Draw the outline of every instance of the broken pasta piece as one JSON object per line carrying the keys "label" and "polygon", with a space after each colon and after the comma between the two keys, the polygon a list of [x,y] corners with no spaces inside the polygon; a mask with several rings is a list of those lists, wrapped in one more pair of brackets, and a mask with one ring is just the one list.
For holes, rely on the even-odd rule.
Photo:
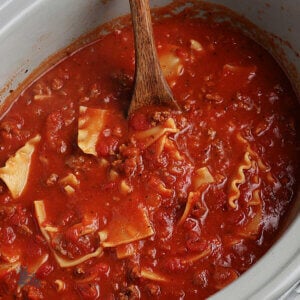
{"label": "broken pasta piece", "polygon": [[63,187],[67,194],[70,195],[74,193],[75,191],[75,187],[78,187],[80,183],[80,182],[74,174],[70,173],[69,174],[60,180],[59,181],[59,182]]}
{"label": "broken pasta piece", "polygon": [[74,174],[70,173],[68,175],[61,179],[60,180],[59,182],[64,185],[67,184],[74,186],[78,186],[80,182]]}
{"label": "broken pasta piece", "polygon": [[212,251],[211,247],[208,247],[208,248],[201,252],[201,253],[191,256],[189,256],[189,257],[182,260],[182,262],[187,263],[192,263],[208,256],[212,253]]}
{"label": "broken pasta piece", "polygon": [[194,50],[198,52],[203,52],[204,50],[203,46],[200,44],[201,43],[193,39],[191,39],[190,42],[190,47],[193,51]]}
{"label": "broken pasta piece", "polygon": [[160,274],[151,270],[151,269],[146,268],[142,268],[141,271],[141,276],[142,278],[154,281],[163,282],[167,282],[170,280],[165,276]]}
{"label": "broken pasta piece", "polygon": [[57,291],[57,292],[61,292],[65,290],[66,289],[66,285],[65,282],[59,279],[58,279],[54,281]]}

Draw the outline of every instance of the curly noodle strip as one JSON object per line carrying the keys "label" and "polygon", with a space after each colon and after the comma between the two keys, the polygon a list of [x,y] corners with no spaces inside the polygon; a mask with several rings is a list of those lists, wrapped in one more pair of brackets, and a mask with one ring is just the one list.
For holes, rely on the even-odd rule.
{"label": "curly noodle strip", "polygon": [[238,235],[244,238],[253,239],[255,239],[259,233],[263,217],[263,209],[262,202],[260,194],[260,189],[256,189],[255,191],[254,189],[252,196],[252,200],[249,202],[249,206],[251,206],[253,211],[253,217],[249,220],[247,224],[245,224],[242,228],[238,230]]}
{"label": "curly noodle strip", "polygon": [[245,176],[244,171],[250,169],[252,165],[251,162],[250,158],[250,154],[251,153],[247,152],[245,154],[242,162],[239,166],[236,172],[233,177],[234,178],[231,182],[230,186],[229,187],[229,196],[228,200],[230,207],[234,208],[234,209],[238,206],[235,202],[239,199],[240,195],[239,185],[244,184],[246,179],[245,180]]}
{"label": "curly noodle strip", "polygon": [[270,171],[270,166],[269,166],[263,162],[261,158],[259,157],[258,153],[251,148],[249,143],[239,132],[236,137],[237,137],[238,141],[239,141],[245,145],[246,145],[246,150],[251,156],[251,157],[257,161],[257,163],[259,170],[266,173],[266,177],[269,182],[274,184],[276,181],[271,172]]}

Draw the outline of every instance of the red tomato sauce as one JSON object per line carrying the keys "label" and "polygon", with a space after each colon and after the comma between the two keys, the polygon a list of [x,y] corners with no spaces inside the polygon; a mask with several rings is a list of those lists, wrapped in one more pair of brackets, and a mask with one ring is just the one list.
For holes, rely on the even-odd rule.
{"label": "red tomato sauce", "polygon": [[[163,107],[147,107],[135,112],[127,121],[126,114],[132,93],[134,76],[134,57],[132,28],[127,27],[112,32],[68,56],[25,89],[0,121],[0,159],[2,180],[0,184],[0,299],[203,299],[223,288],[241,275],[261,257],[275,241],[283,219],[295,195],[299,162],[299,135],[295,127],[299,107],[297,99],[286,76],[271,56],[259,45],[228,26],[191,18],[184,15],[154,21],[154,31],[162,68],[177,101],[183,111],[171,111]],[[17,184],[14,173],[26,183],[23,187]],[[19,169],[23,162],[25,172]],[[11,177],[5,177],[11,169]]]}

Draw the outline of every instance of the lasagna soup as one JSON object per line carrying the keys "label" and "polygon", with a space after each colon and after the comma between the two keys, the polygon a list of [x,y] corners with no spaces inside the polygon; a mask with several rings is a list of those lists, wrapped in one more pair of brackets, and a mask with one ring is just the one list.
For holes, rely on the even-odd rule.
{"label": "lasagna soup", "polygon": [[299,134],[296,130],[296,116],[300,114],[297,99],[286,76],[271,56],[260,46],[227,24],[190,17],[187,10],[172,16],[171,10],[167,18],[155,17],[154,30],[160,62],[165,76],[182,111],[173,111],[164,107],[144,107],[127,117],[133,86],[135,65],[132,27],[128,25],[115,29],[64,58],[23,90],[0,120],[0,299],[121,299],[204,299],[228,285],[255,263],[273,244],[295,195],[299,162]]}

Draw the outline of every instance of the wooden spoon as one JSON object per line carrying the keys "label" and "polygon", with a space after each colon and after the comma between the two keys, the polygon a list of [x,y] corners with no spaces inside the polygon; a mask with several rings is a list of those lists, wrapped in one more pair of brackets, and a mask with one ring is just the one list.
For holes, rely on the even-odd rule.
{"label": "wooden spoon", "polygon": [[135,59],[136,63],[135,78],[135,82],[133,94],[129,109],[128,116],[136,110],[144,106],[155,105],[164,105],[178,110],[180,109],[172,94],[172,93],[164,77],[160,66],[154,41],[150,10],[149,4],[149,0],[129,0],[131,9],[133,27],[134,31],[135,47]]}

